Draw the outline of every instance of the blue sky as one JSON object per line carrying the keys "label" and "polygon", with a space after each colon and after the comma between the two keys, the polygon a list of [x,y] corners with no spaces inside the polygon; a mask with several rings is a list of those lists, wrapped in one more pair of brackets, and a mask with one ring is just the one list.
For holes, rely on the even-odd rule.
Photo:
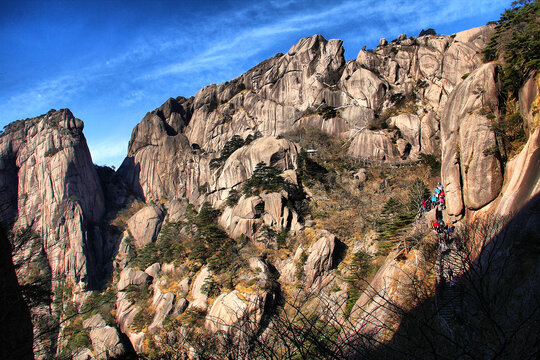
{"label": "blue sky", "polygon": [[51,109],[70,108],[74,115],[85,122],[85,133],[95,163],[118,166],[125,156],[132,129],[146,113],[159,106],[169,97],[194,95],[200,88],[211,83],[220,83],[233,78],[278,52],[285,52],[302,37],[321,34],[328,39],[343,39],[346,59],[353,59],[364,45],[373,49],[382,36],[390,40],[402,33],[417,36],[421,29],[434,28],[438,33],[449,34],[485,24],[498,18],[511,1],[487,0],[377,1],[351,0],[297,1],[293,0],[269,1],[144,1],[140,0],[122,1],[43,1],[6,0],[0,3],[0,128],[12,121],[40,115]]}

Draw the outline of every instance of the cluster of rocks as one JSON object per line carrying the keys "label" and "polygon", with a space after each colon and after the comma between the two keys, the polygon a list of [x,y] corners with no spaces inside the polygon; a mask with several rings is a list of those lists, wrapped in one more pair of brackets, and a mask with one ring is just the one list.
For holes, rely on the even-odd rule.
{"label": "cluster of rocks", "polygon": [[[125,194],[132,194],[147,203],[126,222],[126,230],[119,236],[102,223],[106,211],[105,194],[111,194],[94,168],[82,131],[84,124],[65,109],[8,125],[0,138],[0,223],[7,228],[30,227],[41,236],[53,279],[61,278],[74,286],[75,299],[83,299],[84,290],[99,283],[117,267],[116,329],[98,314],[85,321],[93,347],[80,352],[77,358],[120,356],[125,350],[120,334],[125,334],[136,352],[145,352],[145,339],[158,340],[164,321],[193,308],[206,310],[205,327],[210,331],[226,330],[246,315],[259,321],[272,298],[274,281],[291,286],[302,279],[304,287],[320,290],[330,287],[342,244],[329,232],[319,232],[311,246],[299,245],[294,254],[271,265],[256,256],[249,261],[253,276],[265,291],[258,293],[222,292],[213,300],[201,288],[215,275],[205,266],[196,273],[184,273],[170,264],[154,264],[143,271],[130,267],[128,254],[158,240],[163,223],[183,220],[188,202],[198,207],[205,202],[223,210],[217,221],[233,239],[246,236],[255,243],[264,227],[297,233],[306,227],[296,209],[290,207],[290,193],[284,190],[241,196],[234,205],[226,202],[233,191],[240,192],[261,161],[278,169],[288,187],[301,188],[297,175],[299,147],[282,136],[297,128],[316,128],[347,140],[349,156],[376,161],[398,162],[418,160],[420,153],[442,155],[441,177],[446,193],[448,213],[457,218],[470,211],[508,213],[523,205],[538,192],[537,152],[539,146],[538,121],[533,104],[538,97],[538,88],[532,77],[520,92],[518,106],[526,118],[529,140],[519,155],[508,163],[506,172],[493,149],[499,145],[490,121],[499,106],[495,63],[482,64],[480,52],[494,30],[489,25],[448,36],[429,35],[417,38],[402,36],[390,43],[382,41],[374,51],[361,50],[355,60],[345,61],[342,42],[317,35],[302,39],[286,53],[276,55],[229,82],[202,88],[194,97],[169,99],[160,108],[148,113],[133,130],[126,159],[114,177]],[[134,329],[133,320],[143,305],[129,299],[129,289],[148,287],[153,297],[145,300],[155,311],[146,330]],[[218,167],[209,166],[235,134],[245,138],[260,132],[262,136],[236,150]],[[356,187],[366,181],[365,170],[353,175]],[[373,284],[381,283],[391,267],[384,265]],[[168,280],[180,276],[174,291],[164,290]],[[108,200],[118,207],[126,197]],[[297,276],[301,267],[304,278]]]}

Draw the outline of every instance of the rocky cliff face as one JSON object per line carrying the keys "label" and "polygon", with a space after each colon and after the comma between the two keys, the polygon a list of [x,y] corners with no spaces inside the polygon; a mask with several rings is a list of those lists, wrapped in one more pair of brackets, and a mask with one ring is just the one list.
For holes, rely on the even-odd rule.
{"label": "rocky cliff face", "polygon": [[84,126],[82,121],[74,117],[70,110],[64,109],[35,118],[9,124],[0,138],[0,183],[2,187],[0,193],[5,205],[2,210],[2,220],[15,227],[32,227],[41,237],[54,280],[67,279],[83,288],[91,281],[95,269],[104,259],[91,257],[92,249],[100,247],[100,238],[96,226],[104,212],[104,200],[100,182],[93,166],[88,148],[82,132]]}
{"label": "rocky cliff face", "polygon": [[[450,36],[426,36],[418,38],[402,37],[373,51],[361,51],[356,60],[345,62],[342,42],[337,40],[328,41],[319,35],[302,39],[285,54],[279,54],[263,62],[239,77],[223,84],[207,86],[199,91],[194,98],[170,99],[159,108],[148,114],[133,130],[127,158],[118,172],[133,189],[147,199],[174,198],[188,198],[192,203],[201,197],[200,187],[206,183],[211,184],[214,171],[209,168],[209,161],[218,155],[228,141],[236,134],[244,138],[259,132],[264,136],[279,136],[296,128],[313,127],[329,133],[351,139],[349,154],[356,157],[394,161],[416,157],[420,152],[436,154],[439,150],[439,120],[449,95],[461,80],[482,62],[479,53],[492,32],[492,27],[481,27]],[[395,126],[399,131],[372,130],[380,119],[386,123],[382,128]]]}
{"label": "rocky cliff face", "polygon": [[[275,299],[301,299],[314,291],[342,322],[350,312],[354,328],[368,331],[390,316],[371,293],[351,295],[356,270],[361,273],[361,255],[378,259],[379,272],[373,275],[372,289],[389,296],[380,300],[398,300],[408,275],[417,270],[423,249],[394,250],[385,262],[385,246],[394,246],[370,230],[382,219],[363,213],[370,223],[359,231],[355,224],[356,212],[343,212],[343,218],[326,219],[331,211],[340,211],[349,202],[358,202],[356,210],[368,207],[378,214],[389,196],[405,201],[393,184],[401,180],[389,176],[394,166],[371,171],[365,164],[412,165],[414,171],[425,172],[416,162],[424,153],[442,157],[441,178],[447,194],[447,213],[453,220],[470,219],[486,214],[507,215],[527,205],[538,193],[538,85],[530,79],[521,90],[517,105],[526,116],[528,143],[505,167],[495,150],[500,144],[491,122],[500,112],[496,63],[482,64],[480,53],[494,29],[488,25],[449,36],[400,37],[389,43],[384,38],[374,51],[361,50],[356,59],[346,62],[341,41],[315,36],[302,39],[285,54],[278,54],[227,83],[207,86],[191,98],[172,98],[145,116],[133,130],[127,157],[114,178],[127,186],[118,205],[131,193],[144,201],[125,217],[121,235],[98,228],[106,210],[102,186],[95,170],[82,133],[83,124],[67,110],[53,111],[40,117],[10,124],[0,138],[0,221],[10,227],[32,227],[41,237],[54,278],[65,277],[81,291],[99,277],[107,259],[105,248],[115,247],[114,271],[109,289],[115,298],[107,314],[95,315],[83,321],[93,347],[79,353],[99,358],[119,356],[132,348],[140,354],[158,348],[195,353],[194,342],[183,348],[174,348],[178,339],[191,339],[193,326],[215,334],[222,330],[233,340],[237,334],[231,329],[249,320],[254,331],[272,332],[267,317]],[[291,132],[312,127],[338,138],[342,153],[362,162],[332,164],[333,177],[316,173],[326,169],[301,150]],[[337,181],[343,195],[338,203],[328,197]],[[328,203],[329,212],[316,207],[317,203]],[[269,186],[261,181],[266,175],[273,181]],[[119,331],[132,343],[125,346]],[[305,301],[311,311],[317,302]],[[373,198],[358,200],[359,193]]]}

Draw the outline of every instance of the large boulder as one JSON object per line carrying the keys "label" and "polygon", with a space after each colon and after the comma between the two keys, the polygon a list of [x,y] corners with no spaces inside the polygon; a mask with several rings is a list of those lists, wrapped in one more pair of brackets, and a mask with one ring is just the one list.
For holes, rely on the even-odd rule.
{"label": "large boulder", "polygon": [[[498,90],[495,81],[496,64],[489,63],[481,66],[473,72],[462,82],[458,85],[450,97],[441,121],[441,137],[442,153],[441,176],[446,194],[447,210],[449,215],[458,216],[463,212],[464,205],[475,207],[497,194],[500,189],[500,167],[496,166],[491,157],[486,158],[490,164],[486,169],[491,172],[482,175],[494,179],[493,184],[489,184],[488,195],[484,194],[481,200],[476,199],[472,193],[468,192],[467,199],[473,202],[470,204],[464,203],[462,189],[470,186],[462,183],[462,171],[467,170],[468,162],[479,159],[474,168],[479,169],[480,163],[486,155],[484,154],[485,144],[492,144],[493,135],[488,134],[493,131],[488,128],[486,122],[479,116],[472,117],[468,115],[496,106],[498,99]],[[484,145],[479,146],[472,131],[476,129],[482,129]],[[480,121],[480,127],[464,122],[465,119]],[[472,154],[472,150],[475,146],[480,149]],[[461,148],[466,150],[463,158],[461,155]],[[462,125],[465,125],[463,135],[460,134]],[[472,182],[478,179],[477,175],[471,177]],[[476,191],[471,187],[472,192]]]}
{"label": "large boulder", "polygon": [[125,354],[125,349],[121,341],[119,333],[114,327],[108,326],[101,315],[96,314],[83,322],[83,326],[88,329],[90,329],[89,335],[96,359],[102,359],[117,358]]}
{"label": "large boulder", "polygon": [[145,284],[149,284],[152,279],[148,274],[142,271],[131,268],[125,268],[120,274],[120,278],[117,284],[117,291],[124,291],[129,285],[141,286]]}
{"label": "large boulder", "polygon": [[226,160],[221,173],[216,182],[216,190],[233,188],[251,177],[256,166],[259,162],[263,162],[268,165],[271,165],[282,171],[296,167],[298,153],[295,145],[291,142],[285,139],[278,139],[274,137],[262,137],[252,142],[252,143],[237,150]]}
{"label": "large boulder", "polygon": [[195,308],[199,309],[206,310],[208,306],[208,298],[207,294],[202,291],[204,284],[212,279],[212,274],[209,270],[207,265],[200,270],[200,271],[193,283],[192,288],[190,293],[191,301],[188,308]]}
{"label": "large boulder", "polygon": [[503,179],[502,168],[496,152],[498,147],[496,139],[491,127],[491,121],[483,115],[477,114],[466,115],[462,122],[459,133],[461,173],[461,177],[463,181],[463,198],[467,208],[475,210],[479,209],[495,199],[498,195],[502,187]]}
{"label": "large boulder", "polygon": [[319,240],[308,248],[309,255],[304,266],[304,270],[306,277],[304,285],[308,288],[314,284],[317,279],[322,275],[329,272],[335,264],[334,259],[337,242],[335,235],[331,234],[328,231],[324,230],[318,233]]}
{"label": "large boulder", "polygon": [[159,233],[164,216],[164,212],[162,208],[157,206],[146,206],[133,215],[128,221],[127,224],[129,230],[134,239],[134,246],[139,249],[156,240]]}
{"label": "large boulder", "polygon": [[348,150],[348,154],[353,157],[365,159],[371,159],[381,161],[394,161],[399,159],[400,155],[398,150],[387,136],[382,132],[373,131],[365,129],[357,134],[353,139]]}
{"label": "large boulder", "polygon": [[[227,332],[231,332],[233,326],[237,321],[245,316],[246,309],[248,308],[248,302],[241,299],[237,290],[234,290],[229,293],[224,293],[217,297],[209,311],[206,317],[205,326],[209,331],[214,332],[221,330]],[[246,299],[245,295],[241,296]]]}

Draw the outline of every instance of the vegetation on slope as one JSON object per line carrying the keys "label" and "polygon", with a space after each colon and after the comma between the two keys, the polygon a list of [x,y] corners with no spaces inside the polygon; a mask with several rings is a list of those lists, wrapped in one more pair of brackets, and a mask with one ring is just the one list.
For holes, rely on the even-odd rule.
{"label": "vegetation on slope", "polygon": [[499,108],[499,117],[491,114],[492,126],[497,138],[499,146],[489,151],[498,156],[504,161],[515,155],[526,141],[526,129],[527,125],[519,111],[517,101],[518,93],[528,78],[540,69],[540,4],[536,1],[521,0],[513,2],[512,7],[504,12],[496,25],[495,32],[483,52],[485,62],[498,60],[500,64],[498,75],[501,89]]}

